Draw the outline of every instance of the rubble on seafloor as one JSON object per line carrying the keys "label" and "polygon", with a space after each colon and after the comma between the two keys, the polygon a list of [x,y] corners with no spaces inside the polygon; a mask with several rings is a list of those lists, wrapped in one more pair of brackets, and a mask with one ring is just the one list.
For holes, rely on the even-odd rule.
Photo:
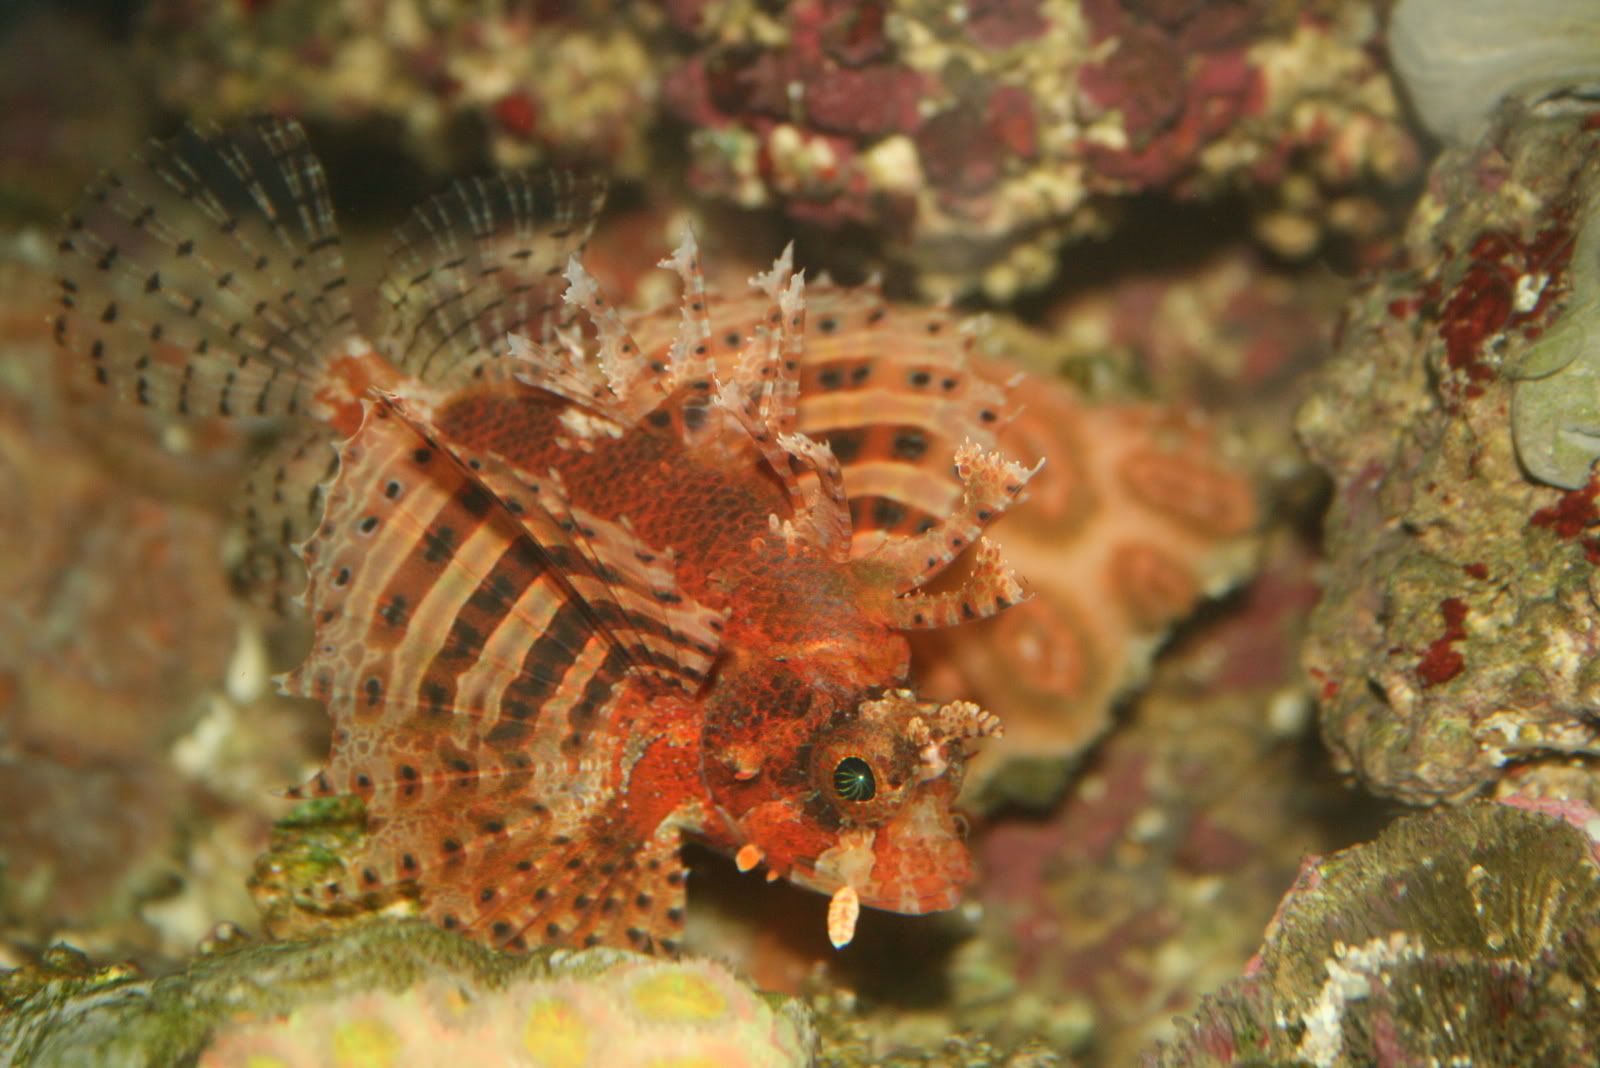
{"label": "rubble on seafloor", "polygon": [[1400,819],[1371,843],[1307,861],[1266,932],[1265,942],[1243,977],[1212,996],[1183,1023],[1181,1037],[1150,1052],[1143,1061],[1150,1068],[1223,1068],[1227,1066],[1295,1064],[1323,1068],[1380,1064],[1577,1065],[1595,1063],[1600,1047],[1594,1016],[1600,979],[1600,815],[1584,803],[1485,802]]}
{"label": "rubble on seafloor", "polygon": [[710,1065],[738,1068],[796,1068],[809,1062],[816,1037],[808,1012],[798,1001],[760,995],[722,966],[708,961],[666,962],[616,950],[543,951],[521,956],[498,954],[421,922],[376,922],[327,939],[256,944],[237,937],[218,943],[179,974],[152,980],[123,965],[97,969],[71,950],[55,949],[42,962],[0,977],[0,1058],[65,1068],[161,1068],[187,1062],[206,1068],[316,1068],[329,1064],[370,1066],[492,1064],[540,1066]]}
{"label": "rubble on seafloor", "polygon": [[1527,791],[1545,768],[1570,783],[1573,764],[1590,767],[1582,797],[1600,798],[1591,762],[1600,737],[1593,711],[1600,693],[1594,642],[1600,541],[1594,537],[1596,487],[1578,460],[1577,488],[1564,491],[1540,481],[1537,470],[1573,469],[1572,460],[1551,451],[1552,440],[1583,443],[1563,429],[1581,425],[1596,401],[1576,350],[1553,355],[1546,346],[1570,316],[1583,315],[1592,265],[1571,262],[1582,222],[1600,202],[1600,126],[1594,113],[1538,111],[1507,103],[1482,141],[1446,150],[1434,166],[1397,262],[1377,275],[1347,307],[1338,354],[1322,372],[1297,421],[1306,448],[1335,481],[1325,526],[1328,571],[1304,660],[1318,685],[1323,731],[1338,763],[1375,791],[1416,803],[1457,800],[1489,790]]}

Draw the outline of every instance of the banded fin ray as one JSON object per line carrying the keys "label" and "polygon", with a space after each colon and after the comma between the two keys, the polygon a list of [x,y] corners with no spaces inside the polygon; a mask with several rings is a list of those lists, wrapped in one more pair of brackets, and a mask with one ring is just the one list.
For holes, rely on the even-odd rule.
{"label": "banded fin ray", "polygon": [[[624,517],[615,521],[590,513],[570,501],[557,471],[551,469],[540,475],[520,470],[490,451],[478,451],[440,437],[433,444],[449,453],[514,515],[600,629],[620,646],[633,671],[668,682],[691,694],[701,688],[719,651],[725,612],[703,606],[677,587],[674,551],[645,545]],[[412,424],[419,437],[428,435],[423,426]],[[403,409],[396,408],[398,418],[409,420]]]}
{"label": "banded fin ray", "polygon": [[582,837],[555,836],[536,854],[510,847],[486,850],[475,863],[468,862],[462,877],[438,907],[451,910],[464,928],[501,947],[521,950],[533,945],[620,946],[643,952],[676,952],[683,928],[687,873],[680,856],[681,834],[670,824],[663,825],[646,843],[633,842],[623,831],[625,814],[613,807],[606,815],[588,822]]}
{"label": "banded fin ray", "polygon": [[327,768],[290,796],[354,794],[367,805],[369,835],[347,866],[346,878],[325,888],[329,898],[418,888],[431,915],[442,920],[461,863],[486,864],[509,849],[531,858],[546,852],[555,835],[573,834],[605,792],[608,762],[596,742],[630,664],[627,654],[595,620],[511,511],[465,470],[382,403],[370,405],[361,427],[341,450],[339,472],[328,489],[325,518],[301,550],[308,569],[315,642],[305,663],[279,680],[284,693],[324,700],[335,727]]}
{"label": "banded fin ray", "polygon": [[[1005,387],[978,375],[970,358],[975,339],[948,310],[900,308],[888,304],[876,287],[843,288],[819,280],[805,286],[804,344],[793,352],[799,363],[792,429],[826,445],[841,472],[849,508],[853,556],[868,555],[891,536],[922,533],[960,509],[964,485],[954,468],[956,450],[966,441],[991,451],[1012,410]],[[733,378],[753,345],[764,345],[774,303],[770,294],[761,292],[709,300],[708,345],[720,379]],[[645,354],[669,350],[678,326],[666,308],[636,320],[632,330]],[[803,484],[813,476],[802,459],[797,477]]]}
{"label": "banded fin ray", "polygon": [[90,188],[81,212],[69,216],[58,246],[62,262],[60,309],[54,321],[56,340],[73,357],[73,373],[145,407],[179,416],[270,417],[301,414],[327,360],[354,329],[337,229],[321,165],[311,152],[301,128],[291,120],[259,118],[224,131],[212,125],[188,126],[167,142],[154,142],[126,173],[106,171]]}
{"label": "banded fin ray", "polygon": [[843,289],[816,284],[808,292],[808,327],[797,409],[798,429],[828,444],[841,466],[852,515],[853,553],[858,556],[870,553],[890,536],[922,533],[960,509],[964,485],[955,470],[956,452],[968,441],[986,451],[996,448],[996,434],[1012,409],[1003,387],[978,375],[970,357],[975,340],[954,315],[945,310],[888,306],[873,288]]}
{"label": "banded fin ray", "polygon": [[509,350],[508,334],[550,341],[557,327],[570,325],[570,312],[562,306],[563,270],[570,259],[583,250],[605,198],[604,182],[563,172],[523,172],[465,179],[421,204],[397,230],[389,256],[391,267],[379,287],[383,298],[379,333],[385,354],[402,370],[426,383],[446,388],[464,385],[498,367]]}

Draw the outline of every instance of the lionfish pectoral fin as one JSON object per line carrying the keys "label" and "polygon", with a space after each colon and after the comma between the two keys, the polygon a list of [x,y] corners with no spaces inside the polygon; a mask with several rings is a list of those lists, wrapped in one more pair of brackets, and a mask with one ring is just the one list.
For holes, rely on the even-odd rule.
{"label": "lionfish pectoral fin", "polygon": [[570,259],[583,251],[605,199],[606,186],[602,180],[554,171],[510,173],[462,180],[417,207],[395,234],[388,258],[391,268],[381,284],[380,336],[384,351],[400,368],[423,382],[446,388],[463,386],[475,380],[536,373],[538,366],[507,359],[513,335],[551,344],[560,329],[573,325],[570,310],[562,303],[563,271]]}
{"label": "lionfish pectoral fin", "polygon": [[73,357],[74,372],[156,412],[195,417],[277,417],[303,414],[341,340],[355,333],[338,235],[322,169],[299,126],[290,120],[263,117],[225,129],[191,125],[166,142],[155,143],[125,173],[103,172],[79,211],[69,216],[58,246],[62,261],[61,308],[55,322],[57,340]]}
{"label": "lionfish pectoral fin", "polygon": [[429,917],[501,948],[521,949],[536,945],[609,946],[644,952],[677,952],[684,928],[686,871],[680,858],[681,835],[674,827],[662,827],[650,840],[638,842],[602,819],[592,819],[568,833],[530,834],[491,843],[479,853],[464,857],[449,886],[424,904]]}
{"label": "lionfish pectoral fin", "polygon": [[520,516],[470,469],[405,420],[391,400],[368,401],[359,430],[341,447],[338,472],[327,488],[323,519],[299,550],[307,568],[313,642],[305,663],[279,680],[283,692],[324,701],[334,724],[328,764],[301,793],[354,795],[363,799],[370,824],[366,847],[348,865],[346,879],[328,886],[330,896],[378,893],[414,886],[431,916],[465,922],[470,915],[457,905],[461,864],[488,871],[516,870],[517,857],[538,857],[558,835],[576,836],[607,789],[605,762],[580,759],[601,737],[631,668],[630,658],[568,582],[563,569],[530,535]]}
{"label": "lionfish pectoral fin", "polygon": [[632,671],[675,684],[691,694],[700,690],[720,649],[725,612],[700,604],[678,588],[674,551],[645,545],[626,519],[611,521],[572,504],[555,469],[539,474],[519,470],[498,455],[435,436],[422,424],[413,422],[399,403],[389,402],[396,419],[411,422],[416,435],[447,454],[512,516],[577,604],[581,605],[597,630],[613,642]]}

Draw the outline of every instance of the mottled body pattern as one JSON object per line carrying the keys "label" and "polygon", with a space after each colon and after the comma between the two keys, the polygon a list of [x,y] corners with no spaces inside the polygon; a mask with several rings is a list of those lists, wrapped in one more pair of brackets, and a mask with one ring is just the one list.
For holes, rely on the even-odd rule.
{"label": "mottled body pattern", "polygon": [[[264,119],[231,136],[190,130],[127,178],[107,176],[66,230],[60,340],[89,377],[136,403],[179,415],[273,418],[291,423],[244,496],[252,577],[279,598],[303,582],[316,642],[282,688],[326,703],[335,726],[332,756],[304,792],[359,795],[370,820],[366,844],[325,892],[331,901],[413,895],[430,918],[498,945],[603,943],[671,949],[684,913],[680,844],[686,836],[833,896],[829,934],[847,942],[861,905],[917,913],[954,906],[971,867],[952,808],[969,746],[999,726],[971,704],[922,702],[901,688],[910,658],[903,631],[991,615],[1022,593],[981,530],[1017,498],[1031,472],[987,450],[1007,400],[965,366],[967,341],[945,313],[891,310],[872,289],[806,288],[786,254],[742,296],[707,294],[692,239],[667,263],[684,281],[681,307],[627,317],[612,309],[576,260],[601,197],[597,186],[560,176],[508,176],[461,185],[421,207],[400,233],[378,323],[366,329],[351,316],[320,169],[294,124]],[[918,589],[970,548],[970,577],[937,595]]]}

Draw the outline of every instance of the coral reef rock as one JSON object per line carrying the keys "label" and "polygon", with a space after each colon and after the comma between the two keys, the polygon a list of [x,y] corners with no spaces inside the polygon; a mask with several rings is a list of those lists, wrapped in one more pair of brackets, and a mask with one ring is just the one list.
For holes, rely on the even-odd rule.
{"label": "coral reef rock", "polygon": [[645,170],[644,134],[655,109],[656,82],[645,42],[608,4],[444,4],[413,0],[328,4],[315,0],[196,5],[177,0],[155,0],[144,17],[144,42],[161,96],[187,114],[223,119],[266,111],[317,121],[380,121],[396,127],[403,145],[437,170],[478,163],[483,151],[500,167],[518,167],[551,160],[601,166],[635,176]]}
{"label": "coral reef rock", "polygon": [[198,959],[184,974],[150,981],[122,966],[96,971],[74,952],[58,947],[39,965],[0,976],[0,1060],[56,1066],[160,1066],[192,1062],[206,1068],[304,1068],[335,1064],[387,1068],[480,1064],[606,1068],[642,1068],[712,1064],[727,1068],[798,1068],[811,1062],[815,1033],[803,1005],[759,996],[722,966],[708,961],[661,962],[618,950],[552,951],[524,957],[502,956],[421,923],[378,923],[348,931],[335,938],[226,949]]}
{"label": "coral reef rock", "polygon": [[748,207],[779,204],[794,218],[830,225],[865,224],[886,230],[888,255],[918,271],[923,290],[940,295],[974,286],[1002,298],[1049,279],[1061,243],[1111,228],[1118,203],[1143,192],[1198,200],[1241,189],[1267,193],[1259,215],[1261,235],[1281,252],[1300,255],[1315,248],[1325,227],[1373,214],[1336,207],[1365,184],[1395,182],[1413,172],[1417,154],[1401,122],[1394,90],[1372,46],[1380,25],[1374,4],[1334,0],[1304,6],[1268,2],[1140,4],[1125,0],[990,0],[942,7],[913,0],[802,0],[777,6],[684,1],[667,5],[672,31],[661,95],[668,109],[688,124],[692,181],[698,189]]}
{"label": "coral reef rock", "polygon": [[1586,806],[1568,806],[1557,814],[1482,802],[1465,808],[1404,818],[1369,844],[1307,862],[1267,931],[1264,946],[1243,978],[1212,997],[1184,1024],[1181,1038],[1146,1055],[1146,1068],[1209,1068],[1234,1065],[1296,1064],[1327,1068],[1379,1064],[1592,1065],[1600,1054],[1595,999],[1600,996],[1600,873],[1596,853],[1600,816]]}
{"label": "coral reef rock", "polygon": [[[194,790],[170,752],[204,717],[239,641],[234,602],[222,569],[224,523],[214,511],[166,500],[148,487],[184,459],[105,421],[90,434],[75,433],[76,408],[58,383],[47,321],[49,275],[26,263],[27,241],[0,248],[0,498],[0,745],[0,950],[69,935],[89,947],[119,955],[187,951],[193,937],[165,938],[147,909],[206,878],[184,870],[185,828],[202,808],[220,825],[227,821],[204,790]],[[142,466],[144,477],[136,480],[102,462],[117,449],[128,466]],[[230,883],[233,903],[249,910],[238,875],[223,872],[214,881]],[[272,763],[284,750],[267,749],[256,760]]]}
{"label": "coral reef rock", "polygon": [[1512,102],[1483,141],[1442,154],[1413,217],[1402,255],[1347,306],[1340,347],[1298,415],[1298,429],[1310,454],[1335,480],[1325,528],[1329,567],[1304,660],[1319,689],[1323,732],[1339,763],[1374,791],[1420,804],[1462,798],[1488,789],[1517,764],[1524,790],[1530,765],[1562,768],[1600,745],[1600,658],[1596,658],[1600,554],[1594,481],[1565,492],[1539,483],[1518,459],[1550,453],[1545,444],[1564,427],[1578,425],[1595,402],[1570,345],[1553,354],[1546,344],[1592,298],[1593,264],[1572,264],[1577,229],[1600,198],[1600,126],[1593,114],[1537,115]]}

